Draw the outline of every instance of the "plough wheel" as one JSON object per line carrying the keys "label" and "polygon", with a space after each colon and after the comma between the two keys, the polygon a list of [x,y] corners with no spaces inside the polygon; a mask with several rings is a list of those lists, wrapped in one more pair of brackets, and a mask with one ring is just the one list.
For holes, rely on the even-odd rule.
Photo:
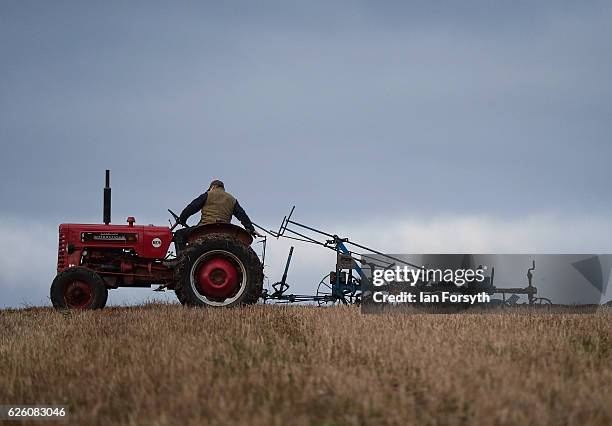
{"label": "plough wheel", "polygon": [[329,273],[321,280],[317,288],[317,304],[320,306],[332,306],[342,304],[349,305],[356,304],[360,304],[361,299],[359,294],[352,293],[348,292],[341,297],[332,294],[332,286],[327,281],[330,275]]}

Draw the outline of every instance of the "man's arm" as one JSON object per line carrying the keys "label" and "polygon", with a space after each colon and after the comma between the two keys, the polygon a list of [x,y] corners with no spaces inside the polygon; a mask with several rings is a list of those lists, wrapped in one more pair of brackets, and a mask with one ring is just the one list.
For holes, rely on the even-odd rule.
{"label": "man's arm", "polygon": [[254,226],[253,225],[250,219],[243,208],[240,205],[238,201],[237,200],[234,206],[233,213],[233,214],[242,224],[246,230],[252,233],[255,232]]}
{"label": "man's arm", "polygon": [[185,225],[188,218],[202,209],[206,201],[207,197],[207,191],[192,201],[181,213],[178,220],[179,223]]}

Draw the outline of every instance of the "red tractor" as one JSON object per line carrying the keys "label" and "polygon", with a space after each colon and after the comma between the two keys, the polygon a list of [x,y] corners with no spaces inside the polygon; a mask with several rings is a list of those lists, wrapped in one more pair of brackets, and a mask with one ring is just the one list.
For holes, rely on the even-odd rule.
{"label": "red tractor", "polygon": [[[57,274],[51,286],[50,296],[53,306],[58,309],[99,309],[105,306],[109,290],[121,287],[148,287],[159,285],[158,290],[173,289],[183,305],[226,307],[256,303],[262,293],[263,279],[263,265],[250,245],[254,239],[247,231],[238,226],[226,223],[204,225],[190,228],[186,245],[176,244],[176,258],[169,253],[169,248],[174,239],[173,230],[177,224],[171,227],[135,225],[134,217],[127,217],[127,225],[110,225],[110,174],[107,169],[104,202],[103,224],[60,224],[59,229],[59,240]],[[176,220],[177,216],[169,210]]]}

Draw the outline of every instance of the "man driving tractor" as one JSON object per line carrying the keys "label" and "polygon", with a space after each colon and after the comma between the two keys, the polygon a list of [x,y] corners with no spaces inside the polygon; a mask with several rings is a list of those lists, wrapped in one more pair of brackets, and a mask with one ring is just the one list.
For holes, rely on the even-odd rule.
{"label": "man driving tractor", "polygon": [[191,229],[187,227],[187,219],[191,216],[199,211],[201,212],[201,219],[198,225],[203,225],[215,223],[230,223],[233,215],[237,218],[248,232],[254,237],[261,236],[255,229],[250,219],[235,197],[225,191],[224,183],[219,180],[213,180],[210,185],[209,189],[190,203],[181,213],[178,219],[178,223],[186,227],[175,232],[175,242],[179,250],[184,247],[188,235]]}

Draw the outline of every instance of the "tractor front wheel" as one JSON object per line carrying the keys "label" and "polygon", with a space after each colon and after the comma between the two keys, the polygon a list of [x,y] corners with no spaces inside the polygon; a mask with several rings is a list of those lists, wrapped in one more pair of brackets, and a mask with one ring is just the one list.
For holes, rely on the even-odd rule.
{"label": "tractor front wheel", "polygon": [[52,284],[50,294],[52,303],[54,308],[62,310],[67,309],[101,309],[105,306],[108,296],[108,290],[102,278],[96,273],[86,268],[80,267],[71,267],[59,273],[54,280]]}

